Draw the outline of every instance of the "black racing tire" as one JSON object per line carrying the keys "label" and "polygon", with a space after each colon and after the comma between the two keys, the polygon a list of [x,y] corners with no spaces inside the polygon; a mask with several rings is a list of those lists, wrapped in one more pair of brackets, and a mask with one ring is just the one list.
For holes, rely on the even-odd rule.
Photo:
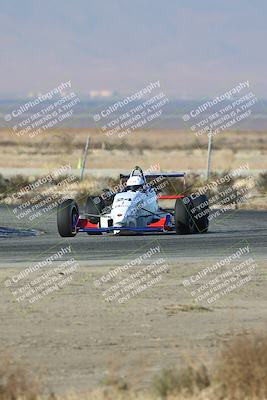
{"label": "black racing tire", "polygon": [[[100,215],[105,205],[103,201],[100,197],[96,196],[88,196],[86,201],[85,208],[85,214],[91,214]],[[100,223],[100,217],[94,216],[86,216],[90,222],[95,224]],[[103,233],[101,232],[88,232],[87,231],[88,235],[100,235]]]}
{"label": "black racing tire", "polygon": [[189,197],[185,197],[187,198],[180,198],[176,200],[175,207],[174,211],[175,227],[176,234],[191,234],[195,233],[195,225],[194,220],[191,214],[191,210],[193,206],[193,204]]}
{"label": "black racing tire", "polygon": [[194,218],[197,233],[205,233],[208,231],[209,223],[209,210],[208,197],[205,195],[199,195],[199,196],[193,199],[193,205],[192,214]]}
{"label": "black racing tire", "polygon": [[79,217],[79,211],[77,203],[73,200],[72,199],[68,199],[58,205],[57,212],[57,223],[58,231],[61,237],[73,237],[77,235],[76,223]]}

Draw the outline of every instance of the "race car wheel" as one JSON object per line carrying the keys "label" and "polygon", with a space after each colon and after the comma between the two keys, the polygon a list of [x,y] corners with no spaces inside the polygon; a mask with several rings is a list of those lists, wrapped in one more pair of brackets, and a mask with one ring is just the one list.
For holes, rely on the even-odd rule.
{"label": "race car wheel", "polygon": [[194,218],[196,229],[198,233],[205,233],[208,231],[209,221],[209,210],[208,199],[206,195],[199,195],[198,197],[193,199],[193,205],[192,214]]}
{"label": "race car wheel", "polygon": [[58,231],[61,237],[73,237],[77,234],[77,230],[76,226],[79,216],[79,212],[77,203],[73,200],[69,199],[62,202],[64,203],[59,204],[57,211],[57,221]]}
{"label": "race car wheel", "polygon": [[[175,211],[174,215],[175,221],[175,226],[176,234],[190,234],[195,232],[195,224],[191,211],[193,207],[193,204],[191,200],[187,197],[188,198],[180,198],[176,200],[175,207]],[[184,200],[184,199],[188,199],[188,202]]]}
{"label": "race car wheel", "polygon": [[[88,215],[87,217],[90,222],[96,224],[100,223],[100,217],[96,217],[100,215],[104,207],[105,206],[103,201],[100,197],[94,196],[88,196],[85,207],[85,214],[95,214],[96,216],[92,216]],[[98,235],[102,234],[102,232],[86,232],[90,235]]]}

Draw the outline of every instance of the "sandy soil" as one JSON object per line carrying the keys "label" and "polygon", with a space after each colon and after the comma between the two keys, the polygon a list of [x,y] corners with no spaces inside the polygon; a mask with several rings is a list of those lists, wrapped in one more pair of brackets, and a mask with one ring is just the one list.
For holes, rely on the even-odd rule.
{"label": "sandy soil", "polygon": [[[186,263],[176,262],[169,266],[169,271],[163,274],[161,281],[123,304],[115,304],[104,301],[101,291],[91,283],[109,271],[109,267],[86,268],[86,263],[81,266],[71,282],[62,289],[31,306],[24,308],[18,304],[8,289],[0,289],[0,307],[1,324],[0,347],[6,353],[16,357],[40,375],[50,388],[61,392],[74,388],[80,390],[99,385],[109,375],[122,376],[135,387],[145,387],[156,372],[162,368],[177,364],[181,367],[187,359],[208,362],[218,349],[218,343],[228,339],[232,335],[246,329],[261,330],[266,328],[266,308],[267,294],[264,279],[266,266],[264,262],[258,262],[257,272],[252,281],[245,286],[203,309],[193,302],[190,294],[182,284],[182,280],[203,268],[203,264],[191,262]],[[17,273],[18,269],[2,268],[0,274],[1,282]],[[205,261],[205,267],[213,263]]]}
{"label": "sandy soil", "polygon": [[[182,280],[213,263],[208,259],[204,265],[192,260],[172,262],[168,271],[157,284],[134,297],[124,304],[109,303],[104,300],[101,291],[93,285],[93,281],[110,270],[110,265],[98,267],[82,263],[69,284],[26,309],[19,305],[9,289],[4,286],[5,279],[17,273],[23,266],[21,262],[13,259],[15,266],[7,268],[3,266],[0,270],[0,313],[1,323],[0,350],[16,358],[36,372],[54,390],[64,392],[74,388],[81,390],[98,386],[109,375],[115,374],[123,377],[135,387],[144,387],[161,368],[176,364],[183,365],[187,357],[208,362],[218,350],[218,344],[245,329],[266,330],[267,313],[266,308],[267,295],[266,288],[266,261],[259,261],[255,277],[246,285],[203,309],[197,305],[182,284]],[[55,168],[68,162],[76,169],[88,133],[93,141],[87,164],[89,168],[111,168],[130,169],[137,163],[146,168],[159,163],[162,170],[191,170],[206,168],[206,144],[204,140],[196,141],[195,137],[187,132],[177,132],[173,131],[137,132],[122,143],[120,139],[112,138],[108,140],[97,131],[62,130],[49,132],[44,136],[30,140],[26,138],[18,139],[8,131],[0,131],[0,145],[1,149],[0,168]],[[214,140],[213,169],[227,169],[237,167],[247,162],[250,169],[267,169],[267,133],[243,133],[227,132]],[[84,247],[89,253],[89,245],[84,243]],[[25,248],[25,258],[29,251]]]}

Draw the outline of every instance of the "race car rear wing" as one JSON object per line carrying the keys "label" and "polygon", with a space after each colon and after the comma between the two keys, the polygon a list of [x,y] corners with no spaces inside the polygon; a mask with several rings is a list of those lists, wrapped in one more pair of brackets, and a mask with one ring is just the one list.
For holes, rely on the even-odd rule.
{"label": "race car rear wing", "polygon": [[[163,173],[154,173],[144,174],[145,179],[149,178],[154,179],[162,177],[163,178],[183,178],[183,182],[184,190],[186,186],[185,181],[186,174],[184,171],[183,173],[179,172],[173,172],[167,173],[161,172]],[[164,195],[166,196],[160,196],[159,199],[176,199],[185,196],[178,195],[170,196]],[[122,182],[123,179],[128,179],[130,176],[130,174],[120,174],[120,181]]]}
{"label": "race car rear wing", "polygon": [[[185,173],[176,172],[172,173],[167,173],[161,172],[163,173],[159,173],[145,174],[143,175],[147,178],[156,178],[160,177],[173,178],[177,178],[181,177],[185,178]],[[120,174],[120,179],[128,179],[130,176],[130,174]]]}

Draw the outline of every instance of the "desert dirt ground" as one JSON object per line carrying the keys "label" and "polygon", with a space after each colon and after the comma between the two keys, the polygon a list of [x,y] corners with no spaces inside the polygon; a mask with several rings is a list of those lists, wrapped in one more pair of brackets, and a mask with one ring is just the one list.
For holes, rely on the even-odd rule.
{"label": "desert dirt ground", "polygon": [[[105,301],[101,291],[93,285],[94,280],[107,273],[115,265],[106,256],[105,240],[98,243],[86,241],[84,237],[78,245],[83,248],[83,259],[69,284],[30,306],[22,307],[15,299],[9,288],[5,287],[5,280],[25,269],[29,263],[16,257],[13,238],[1,238],[2,261],[0,271],[0,314],[1,322],[0,345],[1,353],[16,359],[40,376],[51,390],[58,392],[86,389],[101,385],[111,375],[122,377],[134,387],[147,387],[154,375],[163,368],[175,365],[182,366],[191,359],[209,364],[210,360],[215,357],[221,343],[244,330],[266,330],[266,255],[257,261],[257,272],[248,284],[209,305],[194,302],[190,293],[183,285],[183,279],[213,264],[215,260],[207,256],[202,262],[198,256],[191,257],[190,245],[183,251],[189,253],[181,260],[175,247],[168,270],[159,282],[123,304]],[[16,137],[6,130],[0,131],[0,147],[2,152],[0,160],[1,174],[8,168],[52,169],[69,163],[76,168],[88,135],[92,138],[87,167],[98,169],[130,169],[138,163],[144,169],[159,163],[162,170],[186,170],[205,169],[207,144],[203,138],[198,140],[189,132],[161,131],[140,131],[122,140],[115,137],[107,138],[96,130],[68,130],[50,131],[33,139]],[[267,169],[267,133],[226,132],[214,139],[212,166],[216,170],[228,170],[248,163],[250,169],[260,170]],[[245,226],[240,230],[231,225],[223,236],[231,241],[228,234],[232,230],[235,236],[234,241],[245,238],[251,227]],[[54,227],[42,230],[42,244],[57,242],[59,238]],[[25,241],[23,249],[23,260],[33,257],[27,249],[40,239],[36,237]],[[101,265],[92,262],[93,252],[104,255]],[[259,226],[254,241],[266,234],[266,226]],[[7,226],[7,214],[3,212],[0,219],[1,226]],[[207,234],[203,239],[202,251],[205,252],[205,243],[210,239]],[[220,253],[220,236],[216,245]],[[9,258],[13,261],[12,265],[6,265]],[[181,237],[180,246],[185,238]]]}
{"label": "desert dirt ground", "polygon": [[[209,365],[214,361],[222,343],[243,332],[265,332],[267,319],[266,304],[267,299],[266,284],[266,212],[240,211],[213,224],[208,235],[171,236],[109,237],[88,237],[82,234],[71,240],[63,240],[57,235],[54,213],[38,225],[42,235],[34,237],[0,238],[0,315],[1,321],[0,346],[1,354],[15,359],[41,379],[47,388],[57,393],[86,390],[101,386],[110,379],[121,379],[136,389],[149,387],[152,379],[162,369],[174,366],[183,367],[188,363]],[[62,288],[31,304],[17,300],[16,290],[21,286],[18,282],[6,287],[6,281],[54,253],[54,249],[71,245],[78,267],[72,275],[72,280],[61,286]],[[202,281],[188,287],[184,285],[184,281],[206,268],[211,266],[237,249],[248,245],[251,249],[251,254],[256,263],[256,267],[247,283],[210,304],[204,299],[197,302],[191,291],[201,287]],[[151,286],[122,303],[108,297],[105,293],[113,285],[138,272],[152,261],[147,260],[123,272],[99,286],[95,283],[119,266],[125,265],[159,243],[167,268],[161,273],[161,279]],[[27,283],[58,266],[56,261],[49,267],[45,267],[39,272],[33,273],[23,282]],[[5,225],[6,211],[1,208],[0,225]],[[67,279],[69,275],[60,275],[58,271],[50,276]],[[241,262],[235,259],[231,264],[231,269]],[[18,222],[18,228],[24,226],[24,222]],[[212,279],[219,275],[216,270]],[[246,270],[243,277],[250,276]],[[160,257],[156,253],[155,260]]]}
{"label": "desert dirt ground", "polygon": [[[44,168],[49,169],[57,167],[61,164],[70,163],[72,168],[76,168],[81,157],[87,137],[90,136],[91,141],[87,167],[95,169],[111,168],[122,169],[131,169],[137,161],[145,169],[159,163],[162,170],[193,170],[206,168],[207,142],[205,137],[196,137],[193,133],[184,131],[140,130],[128,135],[122,139],[116,136],[108,137],[96,130],[90,129],[61,129],[48,131],[31,139],[27,136],[19,137],[8,130],[1,129],[0,134],[0,144],[1,152],[0,167],[4,173],[4,168]],[[217,170],[224,170],[237,167],[246,162],[251,169],[267,169],[267,134],[263,132],[236,132],[223,132],[213,138],[213,148],[212,169]]]}
{"label": "desert dirt ground", "polygon": [[[264,331],[266,327],[266,306],[267,296],[265,288],[265,281],[261,279],[265,272],[266,262],[258,262],[256,278],[245,287],[229,295],[208,307],[198,308],[182,285],[181,278],[198,271],[204,265],[197,262],[176,262],[164,275],[163,280],[124,304],[112,304],[104,301],[102,295],[92,284],[92,280],[99,276],[99,269],[82,265],[72,282],[63,289],[30,307],[22,308],[7,291],[1,290],[0,298],[1,306],[1,327],[0,344],[5,354],[10,355],[41,376],[47,387],[58,392],[87,389],[100,385],[110,376],[120,377],[128,382],[135,388],[146,387],[152,378],[160,369],[177,365],[181,367],[188,361],[209,363],[219,349],[218,344],[243,331],[249,330]],[[0,269],[1,281],[11,274],[11,270]],[[110,267],[102,267],[101,273],[107,273]],[[12,275],[20,271],[16,268],[12,268]],[[205,266],[213,264],[209,262]]]}

